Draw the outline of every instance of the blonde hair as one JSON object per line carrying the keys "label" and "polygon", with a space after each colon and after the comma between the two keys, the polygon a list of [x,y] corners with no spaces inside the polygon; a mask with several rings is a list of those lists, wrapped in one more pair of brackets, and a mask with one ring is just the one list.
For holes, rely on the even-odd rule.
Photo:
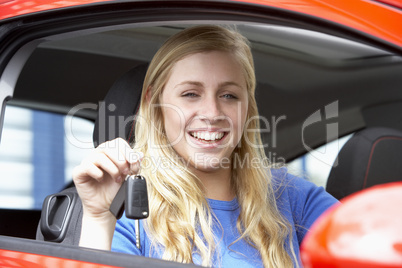
{"label": "blonde hair", "polygon": [[[150,215],[145,224],[147,232],[153,242],[153,250],[163,250],[163,259],[187,263],[193,263],[193,253],[198,253],[202,259],[202,265],[211,267],[215,251],[215,238],[212,230],[213,216],[206,199],[201,181],[189,171],[169,144],[164,131],[164,124],[162,112],[158,106],[162,92],[175,63],[189,55],[202,52],[221,51],[231,53],[242,67],[247,85],[248,98],[249,102],[247,118],[259,116],[254,94],[256,83],[253,60],[247,39],[238,32],[218,26],[196,26],[182,31],[167,40],[155,55],[151,62],[145,78],[140,108],[135,128],[136,143],[135,148],[145,154],[141,172],[148,178]],[[232,185],[240,205],[240,215],[237,222],[237,227],[241,236],[238,240],[243,239],[259,251],[265,267],[293,267],[292,258],[297,263],[292,244],[291,226],[281,215],[277,207],[269,170],[262,164],[258,168],[246,164],[241,168],[235,163],[242,163],[249,158],[267,159],[261,146],[251,146],[262,144],[259,132],[245,130],[240,142],[232,154]],[[251,120],[247,129],[259,129],[259,120]],[[287,251],[286,247],[290,248],[290,255]]]}

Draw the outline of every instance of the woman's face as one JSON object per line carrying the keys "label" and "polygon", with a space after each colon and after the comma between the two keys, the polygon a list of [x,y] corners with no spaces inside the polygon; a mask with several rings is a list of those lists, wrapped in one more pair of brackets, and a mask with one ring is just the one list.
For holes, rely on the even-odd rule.
{"label": "woman's face", "polygon": [[161,101],[165,130],[168,140],[175,150],[186,162],[190,168],[199,171],[209,172],[217,169],[230,167],[230,157],[234,149],[239,142],[244,128],[248,107],[248,98],[245,79],[241,66],[230,53],[218,51],[198,53],[187,56],[175,64],[161,96]]}

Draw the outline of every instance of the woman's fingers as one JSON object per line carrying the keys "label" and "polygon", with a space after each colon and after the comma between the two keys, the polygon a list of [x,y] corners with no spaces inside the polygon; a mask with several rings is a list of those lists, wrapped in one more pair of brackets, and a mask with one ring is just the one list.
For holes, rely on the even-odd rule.
{"label": "woman's fingers", "polygon": [[[144,156],[142,152],[135,152],[126,141],[120,138],[119,138],[115,140],[119,149],[119,152],[122,153],[125,159],[129,164],[130,169],[128,174],[138,173],[138,170],[130,170],[134,163],[135,164],[140,163],[140,162]],[[139,168],[134,165],[135,169]]]}
{"label": "woman's fingers", "polygon": [[79,184],[85,182],[89,179],[94,179],[98,181],[102,180],[104,176],[104,172],[97,166],[94,164],[90,162],[86,163],[82,162],[80,165],[75,167],[73,171],[73,176],[74,182]]}
{"label": "woman's fingers", "polygon": [[120,138],[114,140],[118,146],[118,150],[120,154],[119,156],[125,157],[124,158],[126,162],[127,162],[128,166],[125,166],[125,169],[123,173],[126,175],[137,174],[139,171],[139,164],[144,156],[142,152],[135,152],[126,141]]}
{"label": "woman's fingers", "polygon": [[140,170],[140,164],[144,156],[142,152],[136,152],[131,154],[130,169],[130,174],[138,174]]}
{"label": "woman's fingers", "polygon": [[102,181],[104,174],[103,170],[99,168],[99,167],[92,163],[89,164],[85,166],[84,165],[85,170],[85,174],[90,177],[98,181]]}
{"label": "woman's fingers", "polygon": [[143,153],[134,151],[125,140],[120,138],[106,142],[98,146],[93,152],[93,153],[82,161],[81,165],[75,168],[73,176],[75,181],[80,184],[87,182],[92,179],[101,182],[107,177],[110,177],[114,181],[118,183],[122,182],[127,175],[136,174],[139,172],[140,166],[140,162],[143,157]]}
{"label": "woman's fingers", "polygon": [[[92,164],[99,168],[101,171],[105,172],[111,176],[114,180],[120,182],[125,176],[138,173],[139,169],[139,163],[143,157],[143,153],[139,152],[134,152],[127,142],[119,138],[114,140],[106,142],[102,144],[96,149],[92,155],[87,158],[83,164],[89,168]],[[95,175],[94,179],[100,181],[99,175],[100,173],[99,171],[91,170],[91,174]]]}
{"label": "woman's fingers", "polygon": [[117,180],[118,178],[122,176],[121,169],[124,169],[124,163],[117,163],[111,158],[115,156],[110,156],[110,152],[106,152],[102,151],[102,152],[95,154],[94,157],[91,162],[93,164],[99,168],[103,171],[110,175],[110,177],[114,179],[112,180]]}

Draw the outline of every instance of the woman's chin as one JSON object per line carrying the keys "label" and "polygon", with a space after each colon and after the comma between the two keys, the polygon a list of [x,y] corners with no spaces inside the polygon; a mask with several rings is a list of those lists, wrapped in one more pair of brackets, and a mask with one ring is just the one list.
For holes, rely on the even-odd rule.
{"label": "woman's chin", "polygon": [[199,172],[203,172],[208,173],[231,168],[231,165],[229,159],[223,159],[211,158],[209,159],[203,159],[203,161],[199,161],[193,162],[190,164],[192,169],[194,169]]}

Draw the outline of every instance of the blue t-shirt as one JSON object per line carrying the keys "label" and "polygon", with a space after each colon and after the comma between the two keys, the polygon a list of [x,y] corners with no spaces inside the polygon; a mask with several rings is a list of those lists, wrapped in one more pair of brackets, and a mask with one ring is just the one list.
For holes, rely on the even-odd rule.
{"label": "blue t-shirt", "polygon": [[[337,202],[337,200],[325,191],[322,187],[318,187],[312,183],[301,178],[289,174],[285,168],[280,169],[272,169],[273,181],[274,188],[276,195],[278,208],[282,214],[290,223],[293,227],[293,237],[292,242],[300,267],[299,246],[306,233],[313,223],[324,211]],[[258,251],[243,240],[230,245],[233,242],[240,236],[236,227],[236,223],[240,210],[237,199],[230,201],[222,201],[209,199],[208,202],[212,211],[220,223],[213,226],[213,231],[217,238],[217,248],[219,252],[219,263],[215,266],[226,267],[263,267],[260,255]],[[112,251],[120,252],[156,258],[161,258],[161,252],[155,249],[150,251],[151,243],[140,223],[141,249],[136,248],[135,221],[128,219],[124,216],[117,222],[112,245]],[[194,254],[193,259],[196,264],[202,263],[198,255]]]}

